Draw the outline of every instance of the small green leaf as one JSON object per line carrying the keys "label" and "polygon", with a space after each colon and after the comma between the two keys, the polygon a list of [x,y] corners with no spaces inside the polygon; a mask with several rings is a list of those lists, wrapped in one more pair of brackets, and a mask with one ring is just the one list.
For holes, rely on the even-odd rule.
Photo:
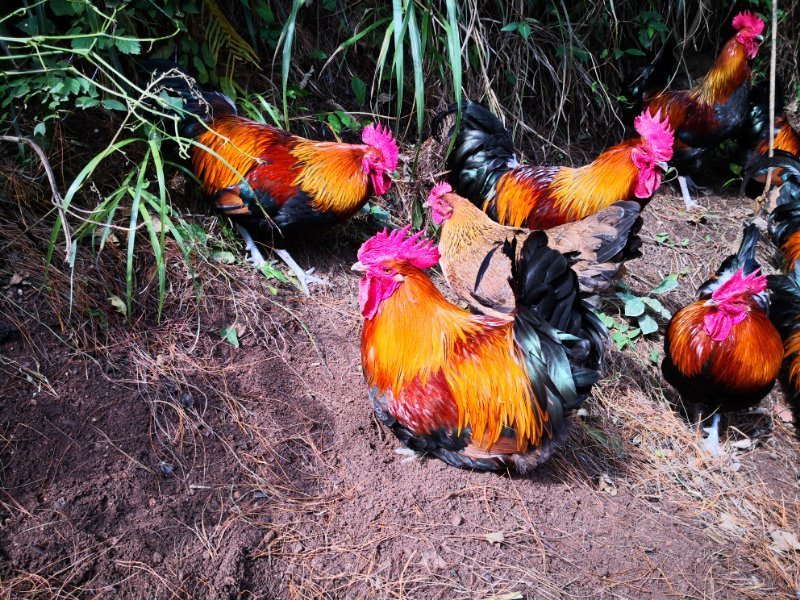
{"label": "small green leaf", "polygon": [[102,101],[103,107],[110,110],[127,111],[126,105],[119,101],[115,99],[106,99]]}
{"label": "small green leaf", "polygon": [[127,316],[127,308],[125,303],[122,299],[115,295],[111,295],[108,299],[113,307],[121,314],[124,316]]}
{"label": "small green leaf", "polygon": [[41,122],[36,125],[33,131],[33,135],[36,136],[44,136],[46,132],[46,126],[44,122]]}
{"label": "small green leaf", "polygon": [[217,250],[212,253],[213,258],[218,262],[225,264],[233,264],[236,260],[235,255],[228,251],[221,250]]}
{"label": "small green leaf", "polygon": [[659,351],[655,349],[650,349],[649,354],[649,359],[652,363],[658,365],[661,359],[661,355]]}
{"label": "small green leaf", "polygon": [[641,331],[642,335],[648,335],[654,333],[658,331],[658,324],[652,316],[648,315],[643,315],[638,318],[638,324]]}
{"label": "small green leaf", "polygon": [[83,96],[76,99],[75,102],[75,106],[78,108],[85,109],[94,107],[99,105],[100,103],[98,100],[91,98]]}
{"label": "small green leaf", "polygon": [[601,322],[606,328],[611,329],[614,324],[614,319],[608,315],[602,312],[596,311],[595,310],[595,314]]}
{"label": "small green leaf", "polygon": [[644,314],[645,310],[645,305],[642,299],[638,297],[632,297],[625,301],[624,314],[628,317],[637,317]]}
{"label": "small green leaf", "polygon": [[114,45],[122,54],[141,54],[141,46],[139,41],[135,39],[115,37],[114,40]]}
{"label": "small green leaf", "polygon": [[674,289],[678,287],[677,274],[671,274],[666,277],[653,289],[653,293],[659,294],[665,293]]}
{"label": "small green leaf", "polygon": [[623,350],[627,346],[631,344],[630,340],[627,335],[618,332],[612,334],[611,337],[612,341],[615,343],[617,350]]}
{"label": "small green leaf", "polygon": [[233,346],[237,348],[240,346],[237,332],[236,327],[232,325],[223,329],[220,333],[221,339],[229,342]]}
{"label": "small green leaf", "polygon": [[730,171],[736,175],[740,175],[742,172],[742,166],[735,163],[730,163],[729,166]]}
{"label": "small green leaf", "polygon": [[659,300],[654,298],[644,297],[642,300],[646,306],[650,308],[660,316],[666,319],[668,319],[672,316],[669,310],[667,310]]}
{"label": "small green leaf", "polygon": [[660,232],[662,233],[657,233],[654,237],[656,242],[660,244],[667,244],[669,241],[669,234],[665,232]]}
{"label": "small green leaf", "polygon": [[354,95],[359,106],[363,106],[365,102],[366,98],[366,90],[367,88],[365,82],[360,78],[354,75],[351,79],[351,87],[353,91]]}

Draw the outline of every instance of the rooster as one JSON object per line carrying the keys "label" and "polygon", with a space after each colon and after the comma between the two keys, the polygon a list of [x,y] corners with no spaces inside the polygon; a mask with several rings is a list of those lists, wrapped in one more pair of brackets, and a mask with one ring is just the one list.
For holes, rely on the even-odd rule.
{"label": "rooster", "polygon": [[755,258],[756,245],[760,236],[755,225],[745,227],[742,242],[737,254],[729,256],[714,275],[699,288],[698,300],[676,312],[668,325],[665,337],[665,357],[662,363],[663,376],[679,393],[688,406],[695,405],[701,418],[703,410],[714,414],[711,426],[704,430],[709,434],[703,445],[716,457],[720,455],[719,436],[720,413],[744,409],[755,405],[771,391],[780,368],[783,352],[781,337],[767,316],[766,277],[760,274],[760,267]]}
{"label": "rooster", "polygon": [[[441,256],[440,263],[447,282],[455,292],[475,309],[486,314],[508,314],[514,310],[515,298],[509,280],[511,273],[511,261],[498,250],[508,241],[516,239],[518,248],[523,248],[524,240],[531,234],[530,230],[499,225],[466,199],[452,192],[451,186],[445,182],[435,185],[426,202],[431,211],[433,223],[441,226],[439,249]],[[565,224],[545,231],[548,245],[562,254],[569,254],[572,262],[571,267],[577,274],[582,295],[589,304],[596,305],[598,295],[605,292],[622,267],[622,261],[637,256],[641,242],[636,234],[641,224],[639,204],[630,201],[614,203],[581,221]]]}
{"label": "rooster", "polygon": [[[468,101],[464,109],[454,148],[447,161],[450,182],[456,191],[483,209],[494,220],[503,225],[533,229],[546,229],[582,219],[615,202],[637,198],[643,206],[659,186],[672,154],[673,137],[667,121],[644,113],[635,119],[635,128],[641,137],[627,140],[606,150],[591,164],[579,168],[520,165],[515,157],[511,135],[495,116],[478,104]],[[443,113],[436,118],[440,120],[448,113]]]}
{"label": "rooster", "polygon": [[519,257],[513,240],[502,248],[511,262],[517,305],[512,314],[503,316],[475,315],[445,300],[424,271],[437,263],[440,256],[434,244],[417,233],[406,238],[409,227],[388,233],[383,231],[363,244],[353,269],[364,273],[359,286],[359,306],[364,319],[362,338],[362,364],[374,410],[382,422],[411,450],[430,453],[451,465],[486,470],[514,470],[525,474],[547,459],[568,435],[568,411],[579,406],[599,377],[607,331],[579,299],[577,279],[564,256],[548,247],[545,233],[534,232],[525,239]]}
{"label": "rooster", "polygon": [[796,414],[800,415],[800,273],[796,266],[786,275],[768,275],[768,287],[770,294],[770,318],[783,340],[784,357],[779,379],[783,390]]}
{"label": "rooster", "polygon": [[[168,75],[161,84],[184,100],[184,108],[189,114],[183,125],[184,135],[196,139],[191,158],[194,171],[215,208],[233,221],[251,254],[250,261],[258,268],[265,262],[251,235],[257,233],[281,241],[298,233],[347,220],[361,209],[372,195],[384,195],[390,188],[392,174],[398,163],[398,147],[389,130],[377,125],[369,125],[362,132],[362,144],[354,144],[314,141],[297,136],[272,126],[255,122],[239,115],[232,101],[221,93],[200,91],[185,77]],[[297,276],[304,292],[308,295],[307,282],[317,281],[299,267],[285,249],[275,250]]]}
{"label": "rooster", "polygon": [[673,163],[678,170],[680,187],[687,209],[700,207],[690,196],[687,177],[699,169],[704,153],[728,138],[738,130],[747,115],[751,76],[750,63],[757,55],[765,25],[753,12],[741,12],[733,18],[732,26],[737,32],[725,45],[707,74],[696,86],[689,90],[665,90],[645,97],[645,107],[654,115],[665,112],[675,132],[675,139]]}
{"label": "rooster", "polygon": [[743,185],[747,185],[751,178],[756,178],[760,176],[765,180],[769,166],[779,173],[781,185],[777,193],[777,205],[769,216],[768,223],[770,234],[775,245],[781,250],[785,270],[793,270],[795,264],[800,258],[800,158],[781,150],[777,150],[772,158],[764,156],[753,163],[745,174]]}

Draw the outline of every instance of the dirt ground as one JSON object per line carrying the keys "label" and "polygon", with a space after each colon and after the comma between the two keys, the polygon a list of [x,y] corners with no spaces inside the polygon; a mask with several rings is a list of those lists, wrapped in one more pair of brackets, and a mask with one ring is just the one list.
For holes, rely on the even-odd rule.
{"label": "dirt ground", "polygon": [[[604,379],[575,422],[569,445],[529,479],[458,470],[432,458],[409,458],[396,452],[399,443],[372,415],[360,369],[360,328],[356,277],[349,269],[361,240],[373,230],[362,221],[329,234],[322,242],[293,248],[301,264],[313,265],[334,284],[306,298],[287,285],[273,296],[263,278],[236,264],[216,267],[201,299],[169,304],[159,325],[126,323],[105,304],[87,317],[83,333],[66,327],[38,287],[40,272],[11,284],[16,258],[10,253],[1,265],[0,380],[0,591],[6,598],[271,598],[275,597],[480,598],[800,598],[800,547],[795,546],[800,528],[799,449],[791,417],[777,388],[757,411],[734,418],[725,434],[728,456],[711,460],[696,447],[696,432],[668,406],[675,399],[649,354],[662,348],[661,333],[611,354]],[[626,280],[635,293],[646,294],[671,272],[679,274],[680,287],[660,298],[675,311],[736,244],[752,201],[732,196],[703,198],[710,211],[704,219],[688,220],[678,194],[666,187],[645,212],[643,257],[630,264]],[[221,339],[221,329],[237,326],[239,348]],[[773,249],[765,242],[760,256],[768,264]],[[602,311],[615,316],[620,308],[611,302]]]}

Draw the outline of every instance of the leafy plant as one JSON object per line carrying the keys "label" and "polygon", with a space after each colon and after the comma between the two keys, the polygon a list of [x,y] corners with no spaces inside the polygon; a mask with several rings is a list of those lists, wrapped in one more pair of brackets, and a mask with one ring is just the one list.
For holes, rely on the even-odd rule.
{"label": "leafy plant", "polygon": [[647,296],[639,296],[633,293],[625,282],[621,281],[617,284],[616,296],[622,303],[622,314],[628,321],[621,320],[605,313],[597,312],[598,316],[611,333],[611,338],[619,351],[627,347],[635,347],[636,339],[656,333],[659,328],[657,318],[668,320],[672,316],[670,311],[665,308],[661,301],[653,296],[666,293],[677,287],[677,275],[672,274],[664,278]]}

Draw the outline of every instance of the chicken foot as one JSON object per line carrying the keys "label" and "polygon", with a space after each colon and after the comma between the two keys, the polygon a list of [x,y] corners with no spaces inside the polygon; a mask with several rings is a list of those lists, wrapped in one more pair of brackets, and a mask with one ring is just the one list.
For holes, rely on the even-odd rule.
{"label": "chicken foot", "polygon": [[328,286],[332,284],[324,279],[313,276],[314,269],[304,270],[300,267],[286,249],[274,249],[275,253],[292,271],[298,279],[301,289],[306,296],[310,296],[308,284],[311,283]]}
{"label": "chicken foot", "polygon": [[[275,254],[283,260],[285,264],[289,267],[298,279],[300,287],[303,292],[306,296],[310,296],[308,285],[310,283],[317,283],[323,285],[330,285],[328,281],[312,276],[313,270],[304,271],[296,262],[286,250],[276,249]],[[245,244],[245,249],[250,252],[247,262],[257,269],[266,264],[267,262],[258,248],[253,238],[246,228],[239,224],[236,224],[236,228],[240,234]]]}
{"label": "chicken foot", "polygon": [[685,206],[687,211],[696,210],[705,210],[703,206],[693,200],[689,191],[689,182],[691,181],[688,177],[679,175],[678,180]]}
{"label": "chicken foot", "polygon": [[720,420],[720,415],[718,412],[712,416],[712,422],[710,426],[702,429],[708,436],[702,441],[702,448],[709,452],[713,458],[719,458],[723,453],[720,444],[719,426]]}

